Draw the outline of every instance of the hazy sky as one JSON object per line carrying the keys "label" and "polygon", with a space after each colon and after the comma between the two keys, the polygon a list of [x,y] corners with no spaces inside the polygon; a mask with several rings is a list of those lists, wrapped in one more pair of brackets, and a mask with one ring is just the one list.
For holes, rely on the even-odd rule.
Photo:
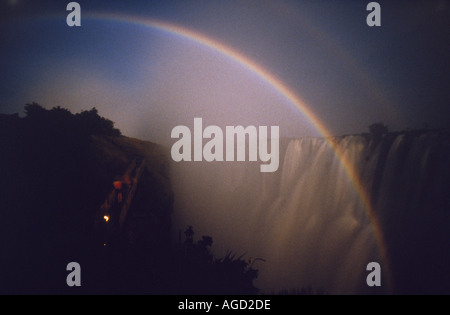
{"label": "hazy sky", "polygon": [[164,143],[171,143],[170,132],[178,124],[192,126],[194,117],[202,117],[204,124],[235,125],[280,125],[280,136],[317,136],[318,132],[299,110],[273,87],[243,66],[218,52],[185,38],[163,31],[129,22],[101,19],[94,16],[112,13],[116,15],[155,19],[200,33],[237,51],[261,66],[281,81],[300,97],[334,135],[364,132],[370,123],[381,121],[389,125],[391,130],[421,127],[425,121],[431,127],[450,127],[449,103],[450,97],[450,1],[381,1],[381,27],[369,27],[366,23],[368,1],[278,1],[274,0],[216,1],[212,0],[180,1],[78,1],[81,6],[81,27],[69,27],[66,23],[68,1],[0,0],[0,113],[22,113],[24,104],[34,101],[48,108],[59,105],[76,112],[96,107],[102,115],[114,121],[124,134]]}

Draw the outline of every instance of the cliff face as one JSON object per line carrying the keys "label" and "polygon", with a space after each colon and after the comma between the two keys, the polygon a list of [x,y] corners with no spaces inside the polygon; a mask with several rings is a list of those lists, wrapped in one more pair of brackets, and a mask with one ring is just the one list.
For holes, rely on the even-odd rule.
{"label": "cliff face", "polygon": [[[175,216],[179,226],[191,224],[198,230],[214,231],[216,253],[231,248],[238,252],[245,252],[254,257],[262,257],[267,261],[258,265],[260,271],[256,286],[267,292],[277,292],[282,290],[309,287],[334,294],[381,293],[392,291],[398,293],[450,293],[450,251],[450,173],[450,133],[446,129],[390,133],[378,138],[370,135],[357,135],[337,137],[333,139],[360,181],[358,185],[349,178],[348,170],[328,142],[322,138],[289,139],[280,143],[280,169],[273,173],[260,173],[258,163],[251,162],[229,163],[180,163],[174,166],[173,184],[176,197]],[[366,282],[368,262],[380,262],[382,270],[383,284],[380,288],[368,287]],[[373,211],[369,210],[357,188],[364,189],[369,197]],[[392,288],[387,284],[391,275]]]}
{"label": "cliff face", "polygon": [[[103,287],[89,284],[90,279],[98,279],[98,270],[125,250],[130,250],[130,244],[144,244],[147,250],[169,246],[170,220],[173,199],[168,172],[168,161],[164,148],[156,144],[126,137],[81,132],[75,127],[57,120],[45,124],[25,118],[2,115],[0,123],[0,167],[2,179],[0,186],[2,205],[0,209],[0,240],[2,255],[0,263],[0,293],[55,293],[66,292],[67,264],[72,261],[80,263],[85,281],[82,289],[102,292]],[[125,231],[119,238],[124,245],[112,253],[98,247],[99,236],[95,224],[98,209],[112,188],[114,177],[122,174],[133,159],[146,160],[146,167],[136,193]],[[118,269],[120,263],[113,263]]]}
{"label": "cliff face", "polygon": [[165,148],[153,143],[126,137],[109,137],[93,136],[91,146],[94,161],[98,166],[97,170],[104,173],[96,175],[110,180],[106,187],[111,190],[113,177],[123,174],[132,161],[145,161],[145,168],[137,186],[136,193],[131,204],[129,215],[124,226],[123,236],[129,243],[143,242],[150,243],[157,247],[161,245],[170,246],[170,218],[173,206],[173,195],[169,175],[169,162],[167,153]]}

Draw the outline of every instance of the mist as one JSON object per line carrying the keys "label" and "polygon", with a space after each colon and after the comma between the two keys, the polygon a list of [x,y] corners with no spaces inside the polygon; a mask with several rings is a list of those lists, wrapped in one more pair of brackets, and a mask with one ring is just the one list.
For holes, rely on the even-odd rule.
{"label": "mist", "polygon": [[[324,292],[332,294],[448,292],[448,251],[449,239],[448,196],[449,166],[448,131],[422,131],[386,134],[382,139],[365,135],[346,136],[333,139],[361,181],[362,187],[369,195],[372,210],[368,209],[345,168],[327,140],[320,138],[283,139],[280,146],[280,169],[274,173],[261,173],[256,162],[172,163],[172,177],[175,195],[174,227],[182,229],[191,224],[198,235],[210,235],[214,238],[213,249],[219,257],[230,250],[247,258],[263,258],[266,262],[258,261],[259,276],[255,284],[263,293],[298,292],[310,288],[315,292]],[[371,261],[381,264],[382,287],[368,287],[366,267]]]}
{"label": "mist", "polygon": [[[175,196],[174,226],[183,231],[188,225],[192,225],[197,236],[208,235],[213,237],[213,250],[219,258],[229,251],[247,258],[263,258],[266,262],[260,261],[254,265],[259,271],[259,277],[254,284],[266,293],[277,293],[283,290],[300,290],[310,288],[318,292],[344,294],[364,292],[366,264],[371,261],[380,261],[375,235],[354,187],[327,142],[322,139],[283,140],[280,170],[274,173],[261,173],[257,163],[250,162],[172,163],[172,178]],[[174,237],[179,232],[175,228]]]}
{"label": "mist", "polygon": [[[91,0],[89,6],[83,5],[82,27],[67,27],[65,7],[55,3],[44,6],[14,0],[2,6],[0,65],[2,72],[0,91],[0,113],[22,112],[24,104],[35,102],[48,109],[61,106],[75,113],[95,107],[100,115],[112,120],[123,135],[162,144],[169,152],[176,139],[171,138],[172,129],[181,125],[193,130],[195,118],[202,118],[204,126],[278,126],[281,140],[279,166],[275,173],[260,173],[260,162],[172,162],[171,176],[175,195],[174,239],[191,224],[197,238],[208,234],[214,239],[213,249],[219,258],[229,250],[246,257],[260,257],[255,266],[260,272],[256,284],[264,292],[308,288],[333,293],[364,293],[369,290],[365,282],[367,262],[378,261],[386,268],[379,252],[384,249],[355,186],[317,126],[322,124],[333,136],[361,134],[373,122],[384,122],[391,131],[448,128],[450,124],[448,116],[450,59],[448,49],[450,6],[444,1],[413,1],[408,5],[386,1],[382,3],[382,27],[369,27],[365,22],[368,13],[364,2],[298,1],[259,1],[254,7],[246,1],[131,2],[128,6]],[[421,279],[430,279],[428,285],[443,288],[438,270],[448,271],[448,258],[440,248],[448,248],[448,190],[448,137],[438,146],[435,138],[392,134],[376,145],[365,136],[346,136],[338,139],[351,165],[361,177],[383,222],[381,227],[390,241],[389,248],[396,274],[404,289],[424,286],[408,276],[421,269]],[[288,88],[318,118],[314,124],[282,93],[243,63],[220,51],[186,36],[147,25],[153,19],[205,37],[246,57]],[[406,260],[402,256],[419,260],[423,265],[407,262],[408,268],[401,270]],[[390,291],[385,285],[376,293]],[[383,284],[390,272],[383,272]]]}

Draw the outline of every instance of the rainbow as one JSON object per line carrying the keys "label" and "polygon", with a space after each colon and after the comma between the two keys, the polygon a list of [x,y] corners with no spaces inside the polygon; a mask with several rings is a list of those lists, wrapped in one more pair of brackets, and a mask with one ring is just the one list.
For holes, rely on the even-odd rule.
{"label": "rainbow", "polygon": [[259,77],[259,78],[277,91],[292,104],[313,124],[316,129],[327,141],[342,164],[357,192],[373,227],[381,258],[384,264],[384,269],[387,273],[388,286],[392,288],[392,280],[390,270],[390,265],[387,253],[385,242],[378,219],[374,211],[370,198],[361,181],[356,171],[351,164],[339,145],[325,125],[324,125],[306,103],[278,78],[263,67],[236,50],[222,43],[196,31],[177,25],[159,20],[122,14],[108,14],[96,13],[83,15],[83,19],[101,20],[115,22],[137,25],[150,28],[155,29],[173,34],[197,43],[230,59],[242,66]]}

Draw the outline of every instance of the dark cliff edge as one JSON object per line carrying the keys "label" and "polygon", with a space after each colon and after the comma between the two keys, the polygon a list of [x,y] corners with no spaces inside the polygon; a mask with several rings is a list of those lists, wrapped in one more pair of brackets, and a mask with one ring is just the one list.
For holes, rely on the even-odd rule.
{"label": "dark cliff edge", "polygon": [[[182,244],[180,240],[171,240],[171,217],[174,199],[169,174],[169,150],[161,145],[123,136],[108,119],[99,116],[96,108],[76,114],[59,107],[48,110],[35,103],[25,105],[26,117],[0,114],[0,252],[0,294],[251,294],[259,292],[252,284],[258,273],[244,260],[230,252],[226,257],[216,259],[211,252],[212,236],[202,236],[194,241],[192,233]],[[126,220],[114,221],[114,207],[107,207],[112,220],[104,220],[104,205],[110,203],[108,196],[119,197],[112,184],[118,177],[127,182],[124,175],[131,166],[137,165],[124,193],[125,201],[118,206],[120,214],[127,213]],[[72,261],[81,267],[81,283],[72,286],[74,278]],[[126,212],[122,210],[130,199],[131,205]]]}
{"label": "dark cliff edge", "polygon": [[[132,293],[145,287],[148,292],[159,292],[156,283],[135,283],[146,282],[145,277],[149,278],[148,269],[157,268],[161,261],[151,260],[148,253],[168,256],[171,247],[170,232],[170,218],[172,211],[173,196],[169,176],[169,164],[165,148],[157,144],[105,132],[94,132],[72,120],[75,116],[63,111],[66,118],[43,117],[21,118],[16,115],[0,115],[0,168],[1,172],[0,241],[1,252],[0,271],[0,293],[12,294],[83,293]],[[134,159],[145,160],[146,166],[138,186],[124,230],[114,243],[104,247],[102,232],[97,225],[100,206],[113,188],[112,183],[115,177],[122,174]],[[69,262],[78,262],[82,270],[82,286],[69,288],[65,280],[69,272],[65,268]],[[143,274],[136,274],[144,265],[137,260],[146,260],[146,270],[141,270]],[[46,115],[52,111],[42,111]]]}

